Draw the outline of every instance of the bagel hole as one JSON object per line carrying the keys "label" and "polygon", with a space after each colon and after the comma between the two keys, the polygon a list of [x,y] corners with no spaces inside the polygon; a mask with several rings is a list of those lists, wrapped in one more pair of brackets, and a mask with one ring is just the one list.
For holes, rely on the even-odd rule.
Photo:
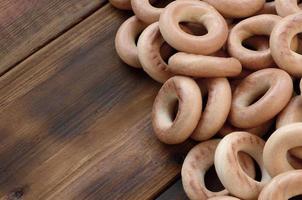
{"label": "bagel hole", "polygon": [[178,111],[178,107],[179,105],[177,97],[171,97],[171,98],[166,105],[166,116],[169,121],[173,123],[176,118]]}
{"label": "bagel hole", "polygon": [[160,54],[165,63],[168,63],[169,58],[174,54],[178,52],[167,43],[165,41],[165,44],[164,42],[160,48]]}
{"label": "bagel hole", "polygon": [[289,200],[302,200],[302,194],[300,195],[298,195],[290,198]]}
{"label": "bagel hole", "polygon": [[254,179],[255,180],[259,182],[261,182],[262,177],[261,168],[260,167],[253,157],[251,157],[253,161],[255,168],[256,175]]}
{"label": "bagel hole", "polygon": [[298,3],[299,8],[302,8],[302,2],[301,4],[302,0],[297,0],[297,5]]}
{"label": "bagel hole", "polygon": [[248,106],[249,106],[256,103],[257,102],[264,96],[269,89],[269,87],[264,87],[266,88],[262,88],[249,99]]}
{"label": "bagel hole", "polygon": [[204,179],[205,184],[206,188],[213,192],[217,192],[221,191],[225,189],[221,182],[220,181],[216,172],[214,165],[212,165],[207,171],[205,174]]}
{"label": "bagel hole", "polygon": [[245,162],[239,162],[241,169],[245,171],[246,175],[255,180],[259,182],[261,181],[262,175],[260,166],[258,164],[253,157],[246,153],[241,151],[238,152],[238,157],[241,156],[242,158],[242,154],[246,155],[252,160],[255,171],[255,177],[253,177],[244,170],[245,169],[247,169],[247,166],[243,166],[243,164],[248,164]]}
{"label": "bagel hole", "polygon": [[178,112],[179,104],[178,100],[175,102],[174,103],[172,113],[172,115],[171,118],[173,122],[176,118]]}
{"label": "bagel hole", "polygon": [[290,151],[288,151],[287,154],[287,159],[291,166],[295,169],[302,169],[302,159],[295,156],[290,153]]}
{"label": "bagel hole", "polygon": [[193,22],[180,22],[179,24],[182,30],[187,33],[193,35],[198,36],[202,36],[207,34],[208,32],[207,28],[202,24]]}
{"label": "bagel hole", "polygon": [[208,93],[204,94],[202,96],[202,110],[204,111],[206,108],[208,100]]}
{"label": "bagel hole", "polygon": [[135,43],[137,47],[137,45],[138,41],[141,34],[142,33],[138,34],[135,38]]}
{"label": "bagel hole", "polygon": [[[251,37],[250,37],[244,40],[243,39],[242,45],[246,48],[253,51],[263,51],[269,48],[269,36],[263,35],[256,35]],[[262,43],[264,44],[261,44]]]}
{"label": "bagel hole", "polygon": [[150,4],[155,7],[160,8],[164,8],[169,4],[175,0],[149,0]]}
{"label": "bagel hole", "polygon": [[291,50],[292,50],[296,53],[302,55],[302,33],[298,33],[295,37],[299,38],[298,39],[298,46],[296,50],[295,51],[293,45],[294,43],[291,44]]}
{"label": "bagel hole", "polygon": [[202,110],[203,112],[206,108],[208,101],[208,91],[206,85],[206,83],[204,79],[200,79],[196,80],[196,81],[200,89],[202,96]]}
{"label": "bagel hole", "polygon": [[[178,113],[178,100],[179,102],[178,97],[174,90],[175,89],[173,85],[173,82],[170,86],[171,81],[168,86],[166,92],[161,97],[162,100],[158,101],[158,109],[157,116],[159,121],[161,121],[161,126],[167,128],[168,128],[173,125]],[[172,89],[168,89],[168,88],[170,88]]]}
{"label": "bagel hole", "polygon": [[294,91],[297,95],[301,95],[300,86],[300,79],[294,79],[293,81]]}

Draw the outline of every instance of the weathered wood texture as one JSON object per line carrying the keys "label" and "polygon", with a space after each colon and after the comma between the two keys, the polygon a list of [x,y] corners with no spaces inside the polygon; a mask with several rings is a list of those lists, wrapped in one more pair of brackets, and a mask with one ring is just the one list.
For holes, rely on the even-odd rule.
{"label": "weathered wood texture", "polygon": [[91,13],[105,4],[106,0],[25,0],[1,0],[0,3],[0,75],[2,74],[19,62],[56,37]]}
{"label": "weathered wood texture", "polygon": [[164,145],[157,140],[153,134],[150,121],[150,114],[154,98],[160,86],[150,79],[140,70],[135,70],[124,65],[117,57],[114,47],[114,37],[118,27],[126,17],[125,13],[106,5],[92,15],[34,54],[1,77],[0,84],[0,199],[11,198],[35,199],[78,199],[152,199],[164,188],[174,180],[179,173],[182,161],[192,144],[188,142],[182,145],[172,146]]}

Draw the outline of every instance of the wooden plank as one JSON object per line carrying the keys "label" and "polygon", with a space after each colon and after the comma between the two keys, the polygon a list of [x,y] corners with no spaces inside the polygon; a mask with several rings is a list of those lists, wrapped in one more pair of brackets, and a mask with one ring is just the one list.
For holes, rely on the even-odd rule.
{"label": "wooden plank", "polygon": [[106,0],[39,0],[1,0],[0,3],[0,75],[4,73],[16,64],[24,59],[69,28],[80,21],[91,13],[105,4]]}
{"label": "wooden plank", "polygon": [[3,76],[0,81],[0,198],[51,199],[152,199],[179,174],[180,168],[185,155],[192,145],[190,142],[175,146],[168,146],[161,143],[156,139],[151,128],[150,115],[153,100],[160,86],[150,79],[140,70],[136,70],[126,66],[118,59],[114,47],[114,36],[119,26],[126,18],[125,14],[107,5],[33,55]]}

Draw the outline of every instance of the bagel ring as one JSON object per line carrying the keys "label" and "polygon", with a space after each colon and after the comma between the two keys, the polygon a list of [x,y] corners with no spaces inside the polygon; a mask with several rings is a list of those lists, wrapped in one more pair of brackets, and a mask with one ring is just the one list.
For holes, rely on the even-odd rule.
{"label": "bagel ring", "polygon": [[131,0],[109,0],[110,3],[115,7],[119,9],[126,10],[130,10],[132,9],[131,4]]}
{"label": "bagel ring", "polygon": [[134,16],[133,16],[129,18],[119,27],[115,39],[115,47],[118,54],[123,61],[130,66],[137,68],[141,68],[141,64],[140,64],[138,56],[138,52],[136,43],[136,39],[141,32],[145,29],[147,25]]}
{"label": "bagel ring", "polygon": [[[203,54],[207,55],[215,52],[219,50],[224,44],[227,39],[228,33],[228,29],[227,24],[224,18],[210,5],[206,3],[201,1],[191,0],[185,1],[175,1],[169,4],[164,10],[160,16],[159,23],[160,31],[162,35],[166,42],[176,49],[184,52],[196,54]],[[183,22],[189,22],[200,23],[204,25],[208,32],[207,34],[201,36],[197,36],[189,34],[182,30],[179,24],[179,23]]]}
{"label": "bagel ring", "polygon": [[242,44],[244,40],[256,35],[265,35],[269,36],[271,33],[274,27],[282,18],[276,15],[265,14],[251,17],[243,20],[233,27],[230,33],[228,41],[228,50],[231,56],[237,58],[245,68],[253,70],[257,70],[270,67],[275,63],[271,55],[269,48],[261,51],[256,51],[245,48]]}
{"label": "bagel ring", "polygon": [[236,76],[241,73],[242,68],[241,63],[235,58],[231,57],[227,58],[223,57],[207,56],[202,55],[190,54],[182,52],[178,52],[169,58],[168,63],[168,68],[172,73],[177,74],[195,77],[231,77]]}
{"label": "bagel ring", "polygon": [[[217,192],[213,192],[207,189],[205,185],[204,178],[207,170],[214,164],[214,160],[215,150],[217,146],[220,141],[218,138],[213,140],[209,140],[205,142],[200,143],[190,150],[185,159],[181,170],[182,180],[183,186],[186,193],[190,199],[199,200],[203,200],[211,197],[223,195],[227,195],[228,191],[225,189],[221,191]],[[251,158],[245,154],[240,154],[240,159],[241,165],[244,169],[251,177],[255,177],[255,171],[254,164]]]}
{"label": "bagel ring", "polygon": [[160,50],[165,41],[164,40],[159,30],[158,23],[159,22],[155,22],[147,27],[141,34],[138,40],[137,46],[138,50],[138,54],[139,60],[142,66],[144,71],[151,77],[155,80],[162,83],[169,79],[169,78],[173,76],[173,74],[168,71],[166,62],[163,59],[160,53]]}
{"label": "bagel ring", "polygon": [[210,4],[218,10],[224,17],[231,18],[241,18],[250,16],[254,14],[258,11],[264,6],[265,2],[265,0],[226,0],[222,1],[212,0],[203,0],[206,2]]}
{"label": "bagel ring", "polygon": [[287,154],[289,150],[298,147],[302,147],[302,123],[294,123],[289,125],[284,126],[278,129],[270,136],[265,145],[263,154],[264,164],[270,175],[273,177],[281,173],[296,169],[290,165],[287,159]]}
{"label": "bagel ring", "polygon": [[298,4],[298,0],[275,0],[276,9],[279,16],[283,17],[294,14],[295,13],[301,12],[301,9]]}
{"label": "bagel ring", "polygon": [[155,22],[159,20],[159,17],[163,9],[164,8],[158,8],[153,6],[150,2],[150,0],[131,0],[131,3],[133,11],[138,18],[148,24],[154,23]]}
{"label": "bagel ring", "polygon": [[[245,199],[253,199],[257,197],[264,186],[270,179],[270,177],[266,171],[263,165],[263,160],[262,155],[265,142],[260,138],[256,136],[246,132],[234,132],[224,137],[218,145],[215,154],[215,166],[218,176],[222,183],[229,192],[234,195],[240,198]],[[238,152],[243,152],[248,154],[253,157],[258,164],[261,170],[262,176],[261,181],[259,182],[253,179],[246,174],[242,169],[239,164],[238,159]]]}
{"label": "bagel ring", "polygon": [[200,87],[203,88],[202,95],[208,94],[207,97],[207,102],[204,110],[201,115],[201,118],[196,128],[191,136],[194,140],[201,141],[206,140],[214,136],[218,132],[225,122],[228,116],[231,107],[232,95],[230,85],[226,78],[209,78],[211,79],[198,80],[197,82]]}
{"label": "bagel ring", "polygon": [[[152,122],[154,131],[158,138],[163,142],[169,144],[175,144],[180,143],[188,139],[196,127],[200,118],[201,114],[202,106],[202,99],[200,90],[197,84],[193,79],[186,77],[178,76],[174,76],[164,83],[157,96],[155,100],[153,105],[152,116]],[[178,109],[175,120],[173,116],[174,109],[178,102]]]}
{"label": "bagel ring", "polygon": [[291,15],[284,18],[275,26],[271,34],[270,40],[270,44],[271,54],[275,61],[278,66],[286,71],[291,75],[301,77],[302,75],[302,69],[301,65],[302,59],[302,55],[299,54],[292,50],[290,44],[293,39],[298,33],[302,32],[302,25],[301,27],[302,19],[302,12],[295,14]]}
{"label": "bagel ring", "polygon": [[[251,128],[256,127],[268,121],[277,115],[287,104],[289,102],[292,95],[293,85],[291,77],[284,71],[279,69],[271,68],[267,68],[255,72],[243,79],[240,83],[236,88],[233,94],[233,97],[229,120],[233,126],[240,128]],[[257,99],[258,97],[262,97],[258,100]],[[257,101],[253,103],[256,99]]]}
{"label": "bagel ring", "polygon": [[271,182],[266,186],[260,194],[258,199],[261,200],[278,200],[291,199],[291,198],[302,194],[302,186],[301,188],[302,182],[302,170],[295,170],[293,171],[287,172],[279,175],[273,178]]}

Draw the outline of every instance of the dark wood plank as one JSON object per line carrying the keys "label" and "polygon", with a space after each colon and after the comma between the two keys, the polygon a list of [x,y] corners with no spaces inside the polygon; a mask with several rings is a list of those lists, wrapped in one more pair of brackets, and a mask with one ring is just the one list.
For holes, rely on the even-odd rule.
{"label": "dark wood plank", "polygon": [[150,79],[140,70],[135,70],[124,65],[116,55],[114,47],[114,37],[119,25],[126,19],[125,13],[114,9],[109,4],[101,9],[33,55],[0,78],[0,198],[49,199],[152,199],[164,188],[172,182],[179,173],[182,162],[187,152],[193,145],[189,142],[175,146],[164,145],[156,139],[151,128],[150,113],[154,98],[160,86]]}
{"label": "dark wood plank", "polygon": [[69,28],[106,3],[106,0],[25,0],[1,0],[0,3],[0,75],[4,73],[16,64],[37,50]]}

